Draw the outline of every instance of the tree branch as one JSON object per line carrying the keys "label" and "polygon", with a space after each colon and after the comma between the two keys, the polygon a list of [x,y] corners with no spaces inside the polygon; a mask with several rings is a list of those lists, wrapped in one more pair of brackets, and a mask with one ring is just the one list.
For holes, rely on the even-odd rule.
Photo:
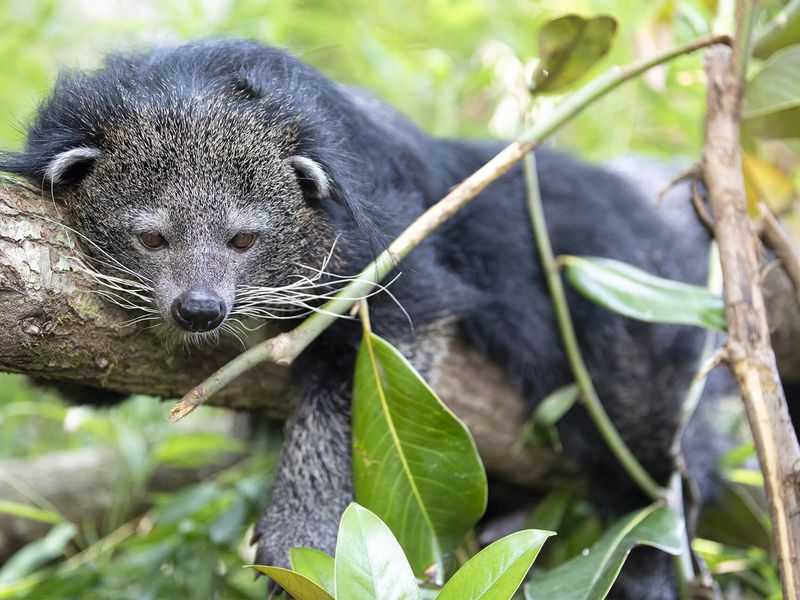
{"label": "tree branch", "polygon": [[800,564],[797,559],[800,542],[800,487],[797,482],[800,463],[800,448],[792,426],[772,350],[759,268],[759,243],[747,214],[741,167],[739,128],[742,85],[738,76],[743,70],[732,62],[729,49],[719,46],[708,51],[706,61],[708,107],[704,153],[704,171],[712,206],[715,234],[720,250],[729,335],[728,350],[729,363],[740,386],[763,472],[772,517],[774,542],[778,554],[784,594],[788,598],[797,598],[800,593]]}
{"label": "tree branch", "polygon": [[[168,398],[179,397],[243,350],[236,339],[223,336],[218,346],[203,349],[167,348],[161,339],[145,331],[137,332],[136,327],[119,327],[132,315],[97,296],[92,280],[74,266],[80,254],[63,225],[51,199],[21,183],[8,181],[0,187],[0,371],[23,373],[37,377],[67,381],[125,393],[140,393]],[[429,382],[446,404],[471,428],[489,473],[523,485],[547,486],[547,479],[560,474],[554,469],[569,470],[552,451],[519,444],[527,417],[525,404],[501,369],[461,343],[452,346],[437,370],[437,379]],[[278,419],[289,414],[294,396],[287,367],[267,363],[235,380],[213,397],[210,403],[231,408],[260,410]]]}

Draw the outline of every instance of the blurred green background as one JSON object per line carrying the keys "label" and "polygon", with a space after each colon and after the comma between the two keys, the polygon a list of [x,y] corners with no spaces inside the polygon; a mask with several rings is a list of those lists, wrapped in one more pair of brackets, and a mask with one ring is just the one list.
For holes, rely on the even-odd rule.
{"label": "blurred green background", "polygon": [[[600,67],[626,62],[708,32],[714,0],[564,0],[558,3],[527,0],[434,0],[430,1],[320,0],[192,0],[165,2],[150,0],[0,0],[0,148],[17,149],[23,144],[25,128],[61,68],[95,68],[105,52],[208,36],[242,36],[281,46],[340,81],[369,88],[435,135],[509,138],[519,130],[520,94],[536,53],[536,30],[544,21],[567,12],[612,14],[619,22],[618,42]],[[54,393],[31,387],[19,376],[0,374],[0,459],[29,459],[62,449],[111,449],[119,459],[113,513],[101,522],[71,522],[37,499],[36,490],[22,490],[40,513],[29,516],[54,524],[46,538],[20,551],[0,569],[0,598],[29,597],[154,598],[192,597],[261,598],[264,590],[240,566],[252,559],[246,542],[248,526],[257,518],[275,451],[275,439],[230,465],[224,459],[248,445],[228,434],[232,419],[222,411],[205,408],[193,415],[190,424],[176,428],[163,420],[168,408],[152,398],[136,397],[117,409],[102,411],[65,406]],[[557,134],[550,143],[598,162],[630,151],[689,162],[699,155],[704,111],[704,87],[700,55],[683,57],[614,92]],[[765,596],[775,590],[776,580],[763,550],[720,547],[705,547],[711,558],[745,560],[744,573]],[[223,461],[217,474],[187,489],[152,494],[145,484],[159,468],[187,468]],[[753,453],[750,449],[731,459],[731,469],[739,466]],[[21,507],[0,500],[0,512],[20,512]],[[136,510],[140,500],[152,506],[143,514]]]}

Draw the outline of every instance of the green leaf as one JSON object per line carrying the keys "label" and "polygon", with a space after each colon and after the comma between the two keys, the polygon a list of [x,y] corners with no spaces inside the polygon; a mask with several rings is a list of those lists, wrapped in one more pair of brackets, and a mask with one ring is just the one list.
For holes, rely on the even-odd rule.
{"label": "green leaf", "polygon": [[485,510],[487,495],[486,475],[473,440],[468,430],[437,397],[403,356],[387,342],[371,333],[366,333],[357,358],[353,412],[353,468],[356,500],[375,513],[387,524],[399,541],[416,573],[420,574],[433,564],[442,564],[444,556],[456,549]]}
{"label": "green leaf", "polygon": [[193,432],[184,434],[174,434],[162,441],[153,452],[154,459],[160,463],[179,468],[189,468],[217,463],[225,453],[243,451],[243,446],[241,442],[228,436],[212,432]]}
{"label": "green leaf", "polygon": [[335,557],[335,596],[340,599],[355,600],[404,600],[419,599],[419,591],[412,570],[399,544],[387,526],[375,514],[353,502],[345,511],[341,520],[337,541]]}
{"label": "green leaf", "polygon": [[759,58],[764,59],[785,47],[800,43],[800,4],[797,0],[793,0],[785,3],[784,7],[764,26],[760,28],[753,45],[753,55]]}
{"label": "green leaf", "polygon": [[783,49],[773,55],[747,85],[743,107],[742,138],[787,139],[800,138],[800,43]]}
{"label": "green leaf", "polygon": [[795,139],[800,138],[800,107],[795,107],[777,112],[769,113],[742,121],[742,133],[743,139]]}
{"label": "green leaf", "polygon": [[703,508],[703,515],[698,524],[697,536],[712,539],[718,542],[743,548],[758,547],[770,552],[771,546],[771,525],[769,516],[761,502],[760,493],[746,487],[723,478],[720,488],[718,500]]}
{"label": "green leaf", "polygon": [[609,51],[616,31],[617,23],[612,17],[605,15],[587,18],[572,14],[549,21],[541,28],[538,35],[539,55],[539,62],[532,86],[533,93],[548,92],[559,92],[581,78]]}
{"label": "green leaf", "polygon": [[303,547],[290,549],[290,558],[293,571],[304,576],[332,595],[335,593],[334,580],[334,558],[322,551],[317,549]]}
{"label": "green leaf", "polygon": [[7,514],[17,517],[47,523],[54,524],[63,521],[63,517],[57,513],[52,511],[39,508],[28,504],[7,500],[0,499],[0,513]]}
{"label": "green leaf", "polygon": [[577,384],[573,383],[557,389],[551,393],[541,401],[534,412],[533,420],[537,425],[552,426],[556,424],[581,396],[580,388]]}
{"label": "green leaf", "polygon": [[550,491],[545,497],[538,501],[535,508],[527,519],[527,526],[548,530],[558,530],[569,507],[574,491],[570,484],[564,484]]}
{"label": "green leaf", "polygon": [[67,545],[78,532],[78,528],[72,523],[62,522],[53,527],[44,538],[28,544],[18,551],[7,560],[0,569],[0,584],[5,584],[30,574],[38,567],[63,554]]}
{"label": "green leaf", "polygon": [[565,277],[574,288],[584,296],[608,309],[625,316],[647,322],[695,325],[721,331],[726,331],[726,321],[723,300],[705,288],[658,277],[626,263],[610,259],[595,257],[562,256],[558,259],[565,265]]}
{"label": "green leaf", "polygon": [[312,581],[304,576],[290,570],[278,567],[271,566],[247,565],[247,567],[253,568],[267,575],[286,590],[295,600],[334,600],[332,595]]}
{"label": "green leaf", "polygon": [[747,119],[800,106],[800,45],[795,45],[784,49],[775,54],[765,63],[757,74],[748,82],[744,98],[742,118]]}
{"label": "green leaf", "polygon": [[651,546],[675,555],[681,551],[684,532],[683,517],[676,512],[657,505],[652,505],[627,516],[607,530],[591,549],[551,571],[534,577],[525,587],[525,600],[591,600],[605,597],[610,589],[632,548],[637,545]]}
{"label": "green leaf", "polygon": [[462,568],[458,570],[443,588],[437,600],[510,600],[526,575],[544,543],[554,532],[535,530],[523,530],[507,536],[491,544],[469,560]]}

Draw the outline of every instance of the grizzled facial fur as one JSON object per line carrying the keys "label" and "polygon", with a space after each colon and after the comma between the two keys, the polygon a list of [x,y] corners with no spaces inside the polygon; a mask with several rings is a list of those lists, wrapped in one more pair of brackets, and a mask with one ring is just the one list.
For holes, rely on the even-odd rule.
{"label": "grizzled facial fur", "polygon": [[[152,281],[154,302],[167,323],[191,331],[207,331],[218,327],[235,305],[237,285],[278,287],[289,282],[289,276],[316,255],[325,256],[324,240],[331,239],[323,214],[308,191],[311,181],[315,197],[326,195],[327,176],[312,159],[291,155],[288,130],[274,130],[245,109],[233,117],[223,104],[233,99],[215,96],[187,100],[170,113],[155,105],[142,107],[138,114],[116,124],[105,138],[82,181],[67,188],[64,195],[74,225],[103,250],[116,257],[127,268]],[[53,174],[58,177],[59,162],[70,158],[69,151],[53,159]],[[254,120],[249,127],[241,129],[241,118]],[[307,191],[304,195],[299,177],[303,177]],[[75,160],[87,163],[82,152]]]}
{"label": "grizzled facial fur", "polygon": [[[177,56],[168,65],[111,59],[104,69],[93,75],[64,75],[31,131],[27,150],[0,167],[32,177],[57,191],[73,227],[92,244],[86,249],[106,268],[123,276],[133,273],[150,287],[146,295],[166,322],[180,330],[197,333],[213,331],[241,304],[241,290],[263,288],[274,291],[310,276],[323,264],[336,238],[326,203],[334,203],[335,183],[324,164],[303,150],[315,136],[303,111],[295,109],[291,99],[270,94],[240,72],[192,73],[192,64],[183,65]],[[292,310],[274,308],[258,316],[292,314]]]}

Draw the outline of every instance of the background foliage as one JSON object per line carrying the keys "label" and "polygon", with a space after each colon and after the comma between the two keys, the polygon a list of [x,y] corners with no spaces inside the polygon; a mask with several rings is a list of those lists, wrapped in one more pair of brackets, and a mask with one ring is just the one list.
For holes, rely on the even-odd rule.
{"label": "background foliage", "polygon": [[[90,0],[0,1],[0,148],[17,148],[22,144],[24,127],[51,86],[58,69],[95,67],[105,51],[214,35],[245,36],[282,46],[336,79],[370,89],[432,133],[446,136],[511,137],[519,130],[519,84],[528,77],[536,50],[536,31],[544,21],[570,11],[586,14],[609,13],[618,20],[617,42],[602,65],[624,62],[706,33],[716,4],[713,0],[566,0],[556,4],[529,0],[438,0],[427,2],[356,0],[174,0],[119,0],[100,3]],[[177,492],[148,498],[154,506],[142,517],[131,512],[131,494],[146,495],[143,483],[159,464],[187,465],[199,455],[208,461],[235,447],[219,426],[223,414],[207,407],[192,417],[191,431],[165,424],[166,407],[151,398],[138,397],[111,411],[65,407],[54,394],[27,386],[20,377],[0,374],[0,458],[25,458],[64,448],[113,447],[123,458],[116,512],[106,523],[56,523],[49,540],[0,567],[0,598],[35,593],[40,597],[63,597],[82,592],[99,598],[170,597],[261,597],[263,589],[238,567],[249,560],[246,529],[256,518],[266,487],[274,448],[266,448],[205,483]],[[552,139],[553,145],[599,161],[632,151],[686,163],[699,156],[704,111],[704,87],[700,55],[683,57],[603,99]],[[776,594],[777,582],[767,551],[755,542],[763,540],[764,516],[758,504],[759,474],[749,469],[753,449],[746,445],[731,453],[721,467],[731,483],[729,499],[716,519],[725,526],[732,518],[758,530],[751,535],[721,537],[712,517],[697,547],[715,571],[726,574],[729,586],[755,597]],[[530,518],[537,528],[559,530],[537,564],[553,567],[598,539],[603,530],[591,506],[568,490],[556,490]],[[751,182],[751,192],[780,197],[787,222],[793,223],[797,163],[791,143],[768,152],[754,144],[750,170],[762,176]],[[741,420],[734,414],[730,427],[736,428]],[[774,11],[780,4],[772,1],[765,10]]]}

